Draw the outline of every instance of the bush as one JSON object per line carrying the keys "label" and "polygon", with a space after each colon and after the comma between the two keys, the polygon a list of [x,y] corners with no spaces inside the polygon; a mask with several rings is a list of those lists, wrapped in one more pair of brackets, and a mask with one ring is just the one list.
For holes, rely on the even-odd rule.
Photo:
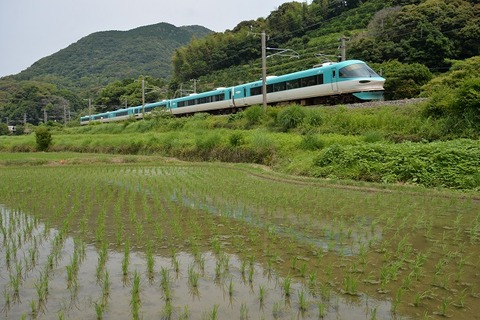
{"label": "bush", "polygon": [[287,131],[291,129],[297,128],[303,121],[306,116],[306,112],[304,108],[298,105],[293,105],[288,107],[287,107],[279,112],[277,119],[277,124],[281,127],[283,131]]}
{"label": "bush", "polygon": [[3,123],[0,123],[0,135],[8,135],[9,133],[8,125]]}
{"label": "bush", "polygon": [[257,105],[247,108],[243,113],[244,115],[247,120],[247,124],[251,126],[257,124],[261,123],[261,121],[265,113],[264,112],[262,106],[258,105]]}
{"label": "bush", "polygon": [[473,78],[465,81],[456,92],[455,102],[452,108],[455,116],[459,118],[463,119],[467,122],[469,126],[476,126],[480,125],[480,78]]}
{"label": "bush", "polygon": [[432,74],[427,67],[421,64],[417,63],[410,64],[402,63],[396,60],[392,60],[379,65],[372,64],[372,67],[383,70],[383,75],[386,79],[385,86],[384,84],[385,91],[384,95],[386,100],[392,100],[417,97],[421,91],[421,87],[427,83],[432,79]]}
{"label": "bush", "polygon": [[36,140],[36,145],[37,151],[47,151],[48,149],[51,145],[52,141],[52,137],[50,132],[48,128],[44,126],[40,126],[35,130]]}
{"label": "bush", "polygon": [[229,140],[230,146],[237,147],[245,143],[245,140],[242,133],[238,132],[234,132],[230,135]]}
{"label": "bush", "polygon": [[305,150],[316,150],[324,148],[325,144],[324,142],[315,135],[310,133],[309,133],[302,137],[301,148]]}
{"label": "bush", "polygon": [[453,141],[428,143],[404,143],[400,144],[374,143],[355,145],[333,145],[322,150],[314,160],[316,176],[334,176],[338,178],[391,183],[410,183],[422,185],[428,187],[442,187],[462,189],[478,189],[480,180],[480,149],[478,140],[457,140]]}

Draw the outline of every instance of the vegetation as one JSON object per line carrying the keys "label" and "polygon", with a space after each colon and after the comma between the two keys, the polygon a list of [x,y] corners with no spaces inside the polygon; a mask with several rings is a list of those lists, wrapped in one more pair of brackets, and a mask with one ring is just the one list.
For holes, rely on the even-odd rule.
{"label": "vegetation", "polygon": [[0,236],[2,243],[0,266],[0,304],[6,318],[21,318],[22,314],[50,317],[59,312],[67,318],[100,318],[126,314],[133,318],[172,317],[177,315],[207,318],[226,316],[233,318],[292,318],[301,313],[303,318],[342,317],[355,313],[371,318],[392,318],[441,315],[459,319],[470,319],[478,313],[480,288],[477,279],[479,271],[480,225],[478,193],[446,190],[437,191],[405,185],[343,184],[333,181],[288,176],[245,164],[191,163],[163,159],[156,156],[126,156],[62,153],[0,153]]}
{"label": "vegetation", "polygon": [[[165,23],[139,28],[125,32],[113,31],[95,33],[49,57],[43,58],[21,74],[0,79],[0,121],[16,125],[26,122],[33,124],[50,121],[64,122],[89,113],[141,104],[141,75],[147,79],[145,99],[149,102],[179,96],[193,91],[191,79],[197,79],[197,92],[210,90],[216,87],[233,85],[259,79],[261,72],[261,56],[260,39],[254,35],[264,31],[268,34],[268,48],[289,48],[299,54],[300,59],[288,59],[273,55],[268,60],[268,74],[279,75],[307,68],[326,60],[336,60],[338,55],[338,38],[347,37],[347,58],[363,59],[371,64],[388,79],[385,85],[387,99],[414,98],[421,92],[421,87],[435,75],[448,70],[454,60],[460,61],[479,55],[479,4],[472,0],[457,0],[446,3],[435,0],[376,0],[358,1],[316,0],[309,3],[285,2],[265,18],[241,22],[232,30],[213,34],[204,28],[196,26],[177,28]],[[89,97],[91,110],[87,109]],[[91,61],[98,61],[92,67]]]}
{"label": "vegetation", "polygon": [[171,61],[171,55],[175,49],[186,44],[193,38],[202,38],[213,31],[200,26],[176,27],[167,23],[159,23],[154,25],[144,26],[127,31],[105,31],[92,34],[48,57],[43,58],[24,71],[12,77],[17,80],[38,80],[53,83],[64,88],[68,88],[78,93],[83,88],[88,88],[104,86],[111,82],[146,75],[157,78],[169,78],[172,72]]}
{"label": "vegetation", "polygon": [[446,119],[444,131],[454,134],[460,131],[468,131],[478,134],[480,131],[480,78],[477,71],[480,66],[480,57],[477,56],[463,61],[452,61],[453,65],[450,71],[432,80],[425,89],[426,95],[432,95],[425,111],[426,116]]}
{"label": "vegetation", "polygon": [[[471,126],[466,123],[462,130],[453,131],[446,125],[452,121],[448,116],[429,117],[430,101],[418,104],[348,109],[344,107],[306,109],[295,105],[281,108],[268,108],[265,114],[259,106],[231,116],[213,116],[206,114],[199,114],[189,118],[170,118],[161,116],[136,122],[102,124],[71,128],[52,128],[54,142],[48,150],[121,154],[159,155],[193,161],[249,162],[270,166],[279,171],[292,174],[335,179],[347,179],[380,183],[405,183],[437,188],[469,189],[478,190],[480,186],[478,131],[473,131]],[[2,138],[2,151],[35,151],[35,144],[30,136]]]}
{"label": "vegetation", "polygon": [[52,136],[49,130],[46,126],[39,126],[35,131],[36,145],[36,149],[39,151],[47,151],[50,146],[52,143]]}

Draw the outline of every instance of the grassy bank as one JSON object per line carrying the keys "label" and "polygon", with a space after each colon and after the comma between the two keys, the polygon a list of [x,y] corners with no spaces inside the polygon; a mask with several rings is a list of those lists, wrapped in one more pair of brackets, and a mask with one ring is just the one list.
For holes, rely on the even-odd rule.
{"label": "grassy bank", "polygon": [[[143,121],[128,121],[120,123],[100,124],[71,128],[57,128],[53,130],[53,143],[48,151],[136,155],[157,155],[191,161],[214,161],[255,163],[269,166],[279,171],[291,174],[334,179],[347,179],[383,183],[417,184],[428,187],[441,187],[478,190],[480,186],[480,144],[478,139],[462,139],[462,133],[455,136],[446,133],[444,120],[422,117],[424,107],[421,103],[408,105],[361,108],[331,107],[310,109],[293,106],[281,108],[269,108],[265,114],[260,107],[252,107],[241,113],[228,116],[214,116],[200,114],[187,118],[171,118],[162,113]],[[35,151],[35,136],[0,138],[0,151]]]}

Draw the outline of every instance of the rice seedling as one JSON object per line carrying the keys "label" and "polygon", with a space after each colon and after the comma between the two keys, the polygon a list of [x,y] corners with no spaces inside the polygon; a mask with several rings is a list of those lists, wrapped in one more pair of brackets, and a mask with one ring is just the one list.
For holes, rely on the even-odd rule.
{"label": "rice seedling", "polygon": [[282,310],[281,303],[279,302],[274,302],[272,311],[272,315],[274,319],[276,319],[280,318],[282,314]]}
{"label": "rice seedling", "polygon": [[245,320],[249,319],[248,312],[248,308],[246,304],[244,303],[242,303],[240,307],[240,318],[241,320]]}
{"label": "rice seedling", "polygon": [[177,275],[177,277],[180,269],[180,263],[177,257],[175,255],[172,259],[172,265],[173,269]]}
{"label": "rice seedling", "polygon": [[248,281],[251,285],[253,282],[253,278],[255,271],[254,267],[252,265],[249,269],[248,274]]}
{"label": "rice seedling", "polygon": [[188,269],[188,281],[190,285],[194,288],[198,288],[199,273],[195,271],[195,269],[194,265],[190,265]]}
{"label": "rice seedling", "polygon": [[94,302],[94,303],[96,318],[98,320],[104,319],[103,318],[104,313],[105,309],[105,305],[104,307],[103,302]]}
{"label": "rice seedling", "polygon": [[14,302],[15,302],[19,301],[20,297],[19,292],[20,294],[21,278],[18,274],[16,275],[14,275],[10,274],[10,285],[13,291],[12,297]]}
{"label": "rice seedling", "polygon": [[171,319],[173,314],[173,307],[170,300],[167,300],[163,308],[162,313],[163,319]]}
{"label": "rice seedling", "polygon": [[110,278],[108,270],[105,270],[105,273],[103,277],[102,294],[102,304],[106,306],[108,302],[108,298],[110,297],[110,286],[111,286],[110,282]]}
{"label": "rice seedling", "polygon": [[136,270],[134,273],[133,279],[133,283],[131,291],[131,297],[130,302],[132,317],[135,319],[139,319],[140,313],[139,315],[140,309],[141,300],[140,297],[140,283],[141,279],[139,274]]}
{"label": "rice seedling", "polygon": [[265,300],[266,296],[266,290],[265,286],[260,285],[259,288],[259,300],[261,304],[263,304]]}
{"label": "rice seedling", "polygon": [[284,278],[282,286],[284,294],[287,297],[289,297],[291,293],[291,278],[288,276]]}
{"label": "rice seedling", "polygon": [[152,241],[149,241],[147,245],[146,253],[147,265],[147,274],[149,281],[153,281],[154,277],[154,271],[155,261],[153,255],[153,245]]}
{"label": "rice seedling", "polygon": [[317,304],[318,312],[319,319],[322,319],[326,317],[327,313],[327,306],[326,304],[322,302],[318,302]]}
{"label": "rice seedling", "polygon": [[440,306],[436,307],[438,311],[432,313],[445,317],[450,317],[448,314],[451,301],[449,297],[444,297],[446,298],[442,299]]}
{"label": "rice seedling", "polygon": [[128,240],[125,242],[124,249],[124,253],[122,261],[121,270],[122,268],[122,275],[125,279],[128,276],[130,260],[130,243]]}
{"label": "rice seedling", "polygon": [[234,292],[234,283],[232,277],[231,277],[229,282],[228,289],[229,296],[232,297]]}
{"label": "rice seedling", "polygon": [[33,319],[36,319],[38,314],[38,310],[37,305],[35,301],[36,300],[31,300],[30,303],[30,314]]}
{"label": "rice seedling", "polygon": [[358,279],[352,275],[351,274],[347,274],[343,281],[343,291],[345,294],[352,295],[358,295]]}
{"label": "rice seedling", "polygon": [[218,304],[214,304],[214,305],[210,313],[209,314],[209,319],[212,320],[216,320],[218,318],[218,314],[219,306]]}
{"label": "rice seedling", "polygon": [[308,310],[310,302],[307,300],[306,294],[304,290],[299,290],[298,292],[298,296],[299,310],[302,312],[304,312]]}

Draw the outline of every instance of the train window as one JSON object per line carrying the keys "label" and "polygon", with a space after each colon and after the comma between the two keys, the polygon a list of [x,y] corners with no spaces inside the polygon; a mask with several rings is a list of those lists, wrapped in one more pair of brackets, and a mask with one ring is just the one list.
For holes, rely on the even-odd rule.
{"label": "train window", "polygon": [[317,76],[309,76],[311,77],[306,77],[301,79],[301,87],[305,87],[317,85]]}
{"label": "train window", "polygon": [[317,85],[323,84],[324,82],[323,74],[319,74],[318,76],[317,74]]}
{"label": "train window", "polygon": [[273,91],[275,92],[282,91],[286,90],[286,82],[279,82],[281,83],[277,83],[273,84]]}
{"label": "train window", "polygon": [[257,87],[253,88],[250,88],[250,96],[258,95],[262,94],[262,87]]}
{"label": "train window", "polygon": [[366,65],[362,63],[356,63],[344,67],[339,70],[339,76],[343,78],[368,77],[378,77],[378,74],[369,67]]}
{"label": "train window", "polygon": [[273,92],[273,85],[271,84],[269,85],[267,85],[267,93],[269,93]]}
{"label": "train window", "polygon": [[286,88],[287,90],[299,88],[300,86],[300,81],[298,78],[297,80],[293,80],[286,82]]}

